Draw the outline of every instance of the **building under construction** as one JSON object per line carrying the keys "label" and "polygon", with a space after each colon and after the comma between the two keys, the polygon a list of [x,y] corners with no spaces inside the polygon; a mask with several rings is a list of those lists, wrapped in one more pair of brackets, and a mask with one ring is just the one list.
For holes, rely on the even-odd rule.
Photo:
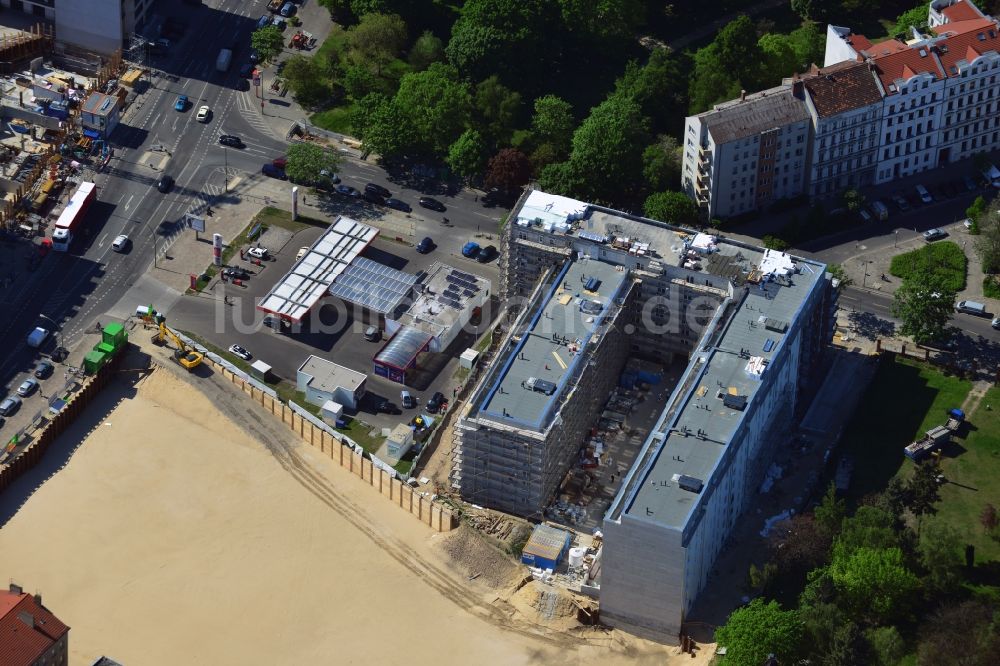
{"label": "building under construction", "polygon": [[526,192],[513,212],[502,239],[501,292],[511,305],[509,327],[494,362],[478,383],[454,431],[452,483],[466,501],[530,517],[540,517],[566,473],[629,356],[669,363],[675,358],[688,359],[688,367],[667,401],[605,518],[600,591],[602,617],[663,637],[676,637],[685,613],[706,581],[714,560],[769,464],[777,444],[806,406],[802,398],[822,367],[822,352],[832,333],[832,291],[825,265],[537,191]]}

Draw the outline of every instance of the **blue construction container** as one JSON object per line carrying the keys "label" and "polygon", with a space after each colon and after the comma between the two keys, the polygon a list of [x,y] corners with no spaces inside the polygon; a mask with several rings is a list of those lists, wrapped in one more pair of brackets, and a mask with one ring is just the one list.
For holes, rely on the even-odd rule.
{"label": "blue construction container", "polygon": [[543,569],[555,569],[568,550],[571,542],[571,535],[567,531],[545,525],[537,525],[522,551],[521,560],[523,564]]}

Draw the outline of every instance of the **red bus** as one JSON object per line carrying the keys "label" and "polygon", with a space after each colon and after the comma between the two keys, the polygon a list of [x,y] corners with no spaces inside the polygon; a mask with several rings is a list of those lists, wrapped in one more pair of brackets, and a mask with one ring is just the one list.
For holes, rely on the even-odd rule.
{"label": "red bus", "polygon": [[89,182],[83,182],[71,196],[65,208],[60,215],[55,225],[52,236],[52,250],[63,252],[67,251],[74,238],[74,234],[80,229],[83,220],[91,204],[96,198],[96,184]]}

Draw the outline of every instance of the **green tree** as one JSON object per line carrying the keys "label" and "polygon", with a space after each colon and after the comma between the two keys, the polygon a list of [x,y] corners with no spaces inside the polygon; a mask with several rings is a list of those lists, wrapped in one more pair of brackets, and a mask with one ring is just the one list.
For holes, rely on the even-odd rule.
{"label": "green tree", "polygon": [[681,172],[682,150],[673,136],[663,135],[658,138],[657,142],[647,147],[643,152],[643,173],[646,183],[652,191],[662,191],[678,187],[681,180]]}
{"label": "green tree", "polygon": [[359,100],[363,98],[367,95],[378,90],[378,80],[375,74],[367,67],[363,65],[355,63],[350,63],[345,67],[340,80],[345,92],[354,100]]}
{"label": "green tree", "polygon": [[732,73],[745,88],[752,89],[763,83],[760,66],[763,58],[755,28],[751,20],[745,15],[741,15],[721,29],[714,41],[718,48],[719,62],[726,71]]}
{"label": "green tree", "polygon": [[273,25],[268,25],[263,28],[254,31],[251,35],[251,45],[258,53],[260,62],[269,62],[283,51],[284,43],[284,38],[278,27]]}
{"label": "green tree", "polygon": [[827,272],[830,273],[834,280],[838,280],[837,291],[839,292],[853,284],[853,280],[847,275],[846,271],[841,264],[827,264]]}
{"label": "green tree", "polygon": [[586,174],[577,168],[571,161],[567,161],[551,163],[543,168],[539,175],[539,184],[543,191],[570,196],[579,196],[579,193],[585,191],[588,186]]}
{"label": "green tree", "polygon": [[282,71],[282,75],[296,99],[305,107],[310,108],[317,106],[328,98],[331,93],[327,73],[318,59],[309,58],[299,55],[293,55],[285,61],[285,65]]}
{"label": "green tree", "polygon": [[844,557],[861,547],[884,548],[891,548],[900,544],[900,538],[895,529],[897,520],[895,516],[876,506],[860,506],[854,515],[842,521],[840,533],[834,544],[834,556]]}
{"label": "green tree", "polygon": [[824,59],[826,34],[825,30],[820,28],[817,23],[810,21],[788,34],[788,42],[795,53],[799,66],[804,68],[813,63],[822,63]]}
{"label": "green tree", "polygon": [[973,221],[974,223],[979,222],[988,209],[987,204],[983,196],[979,195],[965,211],[966,217]]}
{"label": "green tree", "polygon": [[818,663],[831,649],[838,629],[848,622],[844,612],[834,604],[830,602],[800,604],[798,611],[799,617],[803,624],[804,637],[802,643],[807,648],[802,649]]}
{"label": "green tree", "polygon": [[861,209],[865,202],[865,197],[856,189],[852,188],[845,191],[842,196],[842,200],[845,207],[852,213],[856,213]]}
{"label": "green tree", "polygon": [[976,226],[978,234],[974,241],[974,248],[980,259],[983,271],[989,274],[1000,273],[1000,211],[994,210],[979,216]]}
{"label": "green tree", "polygon": [[821,662],[822,666],[855,666],[861,664],[870,664],[872,657],[871,647],[858,625],[851,621],[847,621],[836,628],[829,648],[823,656]]}
{"label": "green tree", "polygon": [[646,11],[641,0],[558,0],[561,10],[563,22],[570,29],[584,33],[587,37],[602,40],[628,39],[641,23]]}
{"label": "green tree", "polygon": [[765,602],[758,598],[731,613],[725,625],[715,630],[715,641],[728,650],[720,663],[726,666],[760,666],[769,654],[775,654],[782,663],[792,663],[799,652],[799,645],[802,634],[802,624],[795,610],[783,611],[776,601]]}
{"label": "green tree", "polygon": [[475,89],[473,102],[480,130],[484,139],[493,145],[508,144],[521,112],[522,102],[521,95],[502,84],[497,76],[491,76],[478,84]]}
{"label": "green tree", "polygon": [[507,193],[513,192],[521,188],[529,182],[531,175],[531,164],[527,156],[522,152],[513,148],[507,148],[501,150],[489,160],[485,180],[486,187],[495,187]]}
{"label": "green tree", "polygon": [[806,20],[818,18],[816,3],[816,0],[791,0],[790,6],[793,12],[794,12],[802,18]]}
{"label": "green tree", "polygon": [[846,514],[846,502],[837,497],[835,486],[831,481],[821,502],[814,510],[815,519],[820,528],[831,537],[837,535],[841,530],[842,524]]}
{"label": "green tree", "polygon": [[928,10],[928,6],[924,4],[907,11],[897,17],[896,23],[892,31],[892,35],[903,35],[910,36],[910,28],[915,27],[919,29],[923,29],[927,26],[929,14]]}
{"label": "green tree", "polygon": [[902,551],[898,548],[879,548],[861,547],[845,555],[838,555],[836,547],[829,571],[837,593],[838,605],[854,617],[864,617],[876,622],[890,623],[904,615],[909,610],[920,584],[919,579],[904,565]]}
{"label": "green tree", "polygon": [[287,160],[285,170],[290,180],[297,183],[312,184],[321,181],[324,177],[322,172],[334,173],[341,162],[336,151],[324,148],[312,143],[293,143],[286,150]]}
{"label": "green tree", "polygon": [[955,293],[947,290],[939,281],[925,276],[916,276],[906,280],[897,288],[891,308],[892,313],[902,321],[900,333],[911,336],[919,344],[929,343],[943,336],[953,314]]}
{"label": "green tree", "polygon": [[868,641],[872,648],[873,663],[877,666],[896,666],[907,652],[907,647],[896,627],[878,627],[867,630],[866,634]]}
{"label": "green tree", "polygon": [[638,104],[644,116],[650,118],[652,122],[651,128],[658,132],[676,132],[679,128],[678,119],[685,115],[687,99],[685,94],[690,74],[686,67],[682,66],[678,57],[670,55],[666,49],[658,49],[653,51],[645,65],[640,66],[634,61],[627,64],[623,73],[616,82],[614,95],[628,97]]}
{"label": "green tree", "polygon": [[790,244],[781,238],[773,235],[764,235],[761,240],[764,246],[769,249],[780,251],[784,251],[790,248]]}
{"label": "green tree", "polygon": [[446,155],[451,145],[467,129],[471,107],[471,96],[466,85],[458,80],[454,69],[442,63],[433,63],[427,70],[405,74],[393,101],[403,119],[412,129],[413,144],[410,149],[419,153],[441,156]]}
{"label": "green tree", "polygon": [[412,68],[417,71],[425,70],[430,64],[443,60],[444,56],[444,45],[442,40],[429,31],[425,31],[416,40],[409,51],[408,60]]}
{"label": "green tree", "polygon": [[550,71],[556,55],[552,46],[552,36],[563,28],[556,4],[545,0],[467,0],[458,19],[453,25],[451,37],[445,49],[448,59],[464,77],[479,81],[495,73],[506,84],[522,86],[536,78],[538,72]]}
{"label": "green tree", "polygon": [[376,75],[381,75],[383,67],[399,55],[407,40],[407,26],[401,17],[395,14],[370,13],[361,16],[359,23],[347,31],[347,42],[350,58],[356,63],[373,66]]}
{"label": "green tree", "polygon": [[763,72],[762,77],[770,80],[777,81],[798,71],[802,68],[802,63],[792,46],[788,36],[781,34],[768,33],[760,37],[758,41],[758,46],[763,56],[762,63]]}
{"label": "green tree", "polygon": [[709,109],[714,104],[721,101],[731,99],[739,96],[741,88],[740,83],[733,74],[724,68],[721,62],[718,46],[714,43],[695,51],[693,73],[689,82],[689,114],[696,114]]}
{"label": "green tree", "polygon": [[399,108],[394,100],[388,100],[377,92],[364,98],[352,117],[352,126],[361,136],[365,154],[372,153],[386,157],[402,155],[416,142],[409,120]]}
{"label": "green tree", "polygon": [[599,202],[611,202],[634,194],[637,186],[642,181],[642,148],[649,140],[646,120],[635,102],[613,95],[593,109],[574,134],[569,162],[571,181],[581,184],[571,194],[590,201]]}
{"label": "green tree", "polygon": [[537,144],[548,144],[552,146],[555,154],[561,158],[569,154],[573,133],[576,123],[572,111],[572,107],[569,103],[554,95],[546,95],[535,100],[532,122],[532,130]]}
{"label": "green tree", "polygon": [[677,225],[689,227],[697,225],[699,221],[698,209],[692,200],[685,194],[678,192],[657,192],[646,198],[644,205],[644,211],[647,217]]}
{"label": "green tree", "polygon": [[485,142],[479,132],[473,129],[466,129],[450,147],[446,160],[448,164],[455,173],[466,179],[482,173],[484,167],[486,150]]}
{"label": "green tree", "polygon": [[956,605],[944,607],[933,614],[922,623],[916,661],[917,665],[959,664],[963,666],[992,666],[1000,649],[1000,623],[994,608],[978,601],[966,601]]}
{"label": "green tree", "polygon": [[949,525],[941,521],[929,523],[927,528],[923,530],[920,536],[918,547],[920,562],[927,574],[924,578],[924,586],[934,594],[943,596],[959,588],[962,578],[961,570],[963,565],[962,546],[958,533]]}
{"label": "green tree", "polygon": [[918,519],[918,535],[923,516],[937,514],[936,504],[941,501],[940,492],[940,484],[938,478],[941,470],[932,462],[925,462],[917,466],[907,484],[907,488],[909,501],[908,508]]}
{"label": "green tree", "polygon": [[812,514],[798,514],[774,527],[768,542],[768,550],[771,561],[777,565],[783,578],[800,579],[804,585],[808,572],[823,565],[827,560],[832,542],[828,533],[820,527]]}

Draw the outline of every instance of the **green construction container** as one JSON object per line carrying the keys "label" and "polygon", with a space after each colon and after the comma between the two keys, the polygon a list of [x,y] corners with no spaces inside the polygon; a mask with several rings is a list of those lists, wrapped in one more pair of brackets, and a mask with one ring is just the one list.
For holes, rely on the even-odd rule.
{"label": "green construction container", "polygon": [[121,350],[127,344],[128,336],[123,324],[115,322],[106,325],[103,330],[102,341],[97,348],[107,350],[110,354],[114,354]]}
{"label": "green construction container", "polygon": [[83,365],[85,373],[91,375],[96,373],[109,360],[110,355],[97,349],[94,349],[85,355]]}

